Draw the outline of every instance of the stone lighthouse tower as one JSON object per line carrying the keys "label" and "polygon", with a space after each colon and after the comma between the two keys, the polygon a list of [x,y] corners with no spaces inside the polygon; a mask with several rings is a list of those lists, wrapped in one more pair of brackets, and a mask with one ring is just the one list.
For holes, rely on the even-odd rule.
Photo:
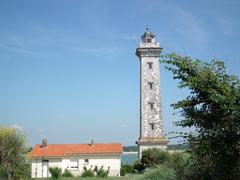
{"label": "stone lighthouse tower", "polygon": [[136,143],[138,144],[139,150],[138,149],[139,154],[139,158],[141,158],[142,151],[146,149],[153,148],[166,149],[168,141],[165,137],[163,131],[162,105],[161,101],[160,90],[160,76],[159,57],[162,50],[158,42],[155,41],[155,35],[147,28],[145,33],[142,35],[141,40],[140,46],[136,50],[136,54],[140,60],[140,88],[141,92],[140,97],[140,135],[139,139]]}

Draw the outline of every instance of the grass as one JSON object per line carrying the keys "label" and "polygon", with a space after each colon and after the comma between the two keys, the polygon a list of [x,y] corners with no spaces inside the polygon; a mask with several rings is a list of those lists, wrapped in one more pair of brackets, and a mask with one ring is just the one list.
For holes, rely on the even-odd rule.
{"label": "grass", "polygon": [[[135,180],[135,178],[140,176],[142,175],[137,175],[137,174],[135,175],[131,175],[123,177],[104,177],[106,178],[98,177],[88,177],[90,178],[84,177],[62,177],[58,180]],[[34,180],[47,180],[47,179],[51,180],[51,178],[47,178],[39,179],[40,178]]]}

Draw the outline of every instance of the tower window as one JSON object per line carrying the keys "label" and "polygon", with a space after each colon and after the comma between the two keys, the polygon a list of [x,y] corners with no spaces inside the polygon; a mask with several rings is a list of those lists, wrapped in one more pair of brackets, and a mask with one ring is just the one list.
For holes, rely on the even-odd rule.
{"label": "tower window", "polygon": [[151,62],[147,62],[149,69],[153,69],[152,68],[153,63]]}
{"label": "tower window", "polygon": [[155,124],[153,123],[149,123],[150,127],[151,125],[151,130],[154,130],[155,128]]}
{"label": "tower window", "polygon": [[154,103],[150,102],[149,103],[150,108],[152,111],[154,107]]}
{"label": "tower window", "polygon": [[152,89],[153,89],[153,82],[148,82],[149,88]]}

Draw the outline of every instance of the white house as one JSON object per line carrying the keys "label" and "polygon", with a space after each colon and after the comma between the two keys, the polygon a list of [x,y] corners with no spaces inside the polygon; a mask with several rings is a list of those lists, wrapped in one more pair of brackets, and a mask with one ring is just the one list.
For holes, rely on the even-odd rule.
{"label": "white house", "polygon": [[121,159],[122,149],[122,145],[117,143],[109,144],[97,144],[93,143],[87,144],[49,144],[45,141],[43,141],[43,144],[37,144],[31,152],[30,154],[31,162],[31,174],[32,178],[50,177],[49,167],[58,167],[62,169],[62,173],[66,169],[70,171],[73,175],[77,176],[82,174],[84,167],[90,168],[98,167],[102,167],[107,170],[109,167],[109,176],[120,176]]}

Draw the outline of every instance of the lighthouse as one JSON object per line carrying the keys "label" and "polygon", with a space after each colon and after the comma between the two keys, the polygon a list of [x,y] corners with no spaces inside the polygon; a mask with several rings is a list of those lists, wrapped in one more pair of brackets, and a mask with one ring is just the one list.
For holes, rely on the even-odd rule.
{"label": "lighthouse", "polygon": [[141,159],[142,151],[147,149],[152,148],[166,149],[168,141],[164,135],[163,128],[162,103],[160,93],[160,70],[159,57],[162,50],[160,46],[159,42],[156,42],[154,32],[153,34],[148,27],[143,35],[142,34],[140,45],[136,50],[136,54],[139,58],[140,62],[140,136],[137,142],[138,146],[138,155]]}

